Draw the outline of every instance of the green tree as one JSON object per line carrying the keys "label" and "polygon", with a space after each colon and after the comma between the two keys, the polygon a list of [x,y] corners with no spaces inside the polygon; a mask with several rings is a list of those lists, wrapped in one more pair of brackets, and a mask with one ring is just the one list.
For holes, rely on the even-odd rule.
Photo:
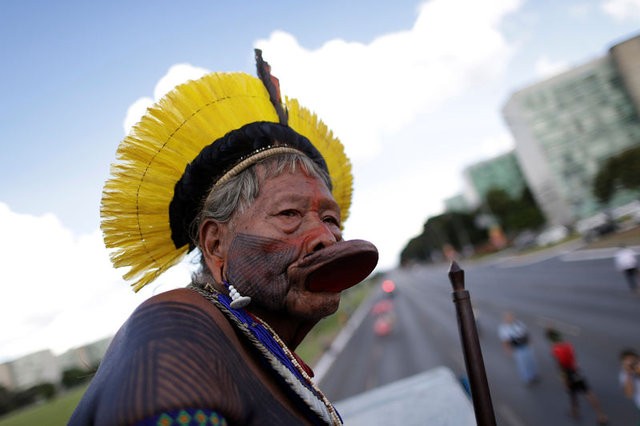
{"label": "green tree", "polygon": [[497,217],[500,222],[504,225],[505,220],[513,206],[513,200],[505,190],[497,188],[492,188],[485,194],[485,200],[491,212]]}
{"label": "green tree", "polygon": [[43,382],[32,387],[34,393],[40,398],[46,400],[51,400],[56,396],[57,392],[56,386],[52,383],[48,382]]}
{"label": "green tree", "polygon": [[505,232],[512,235],[527,229],[535,229],[544,224],[545,220],[544,216],[538,207],[528,187],[526,187],[518,199],[511,198],[507,192],[502,189],[497,188],[493,188],[488,191],[485,198],[488,206],[491,211],[498,220]]}
{"label": "green tree", "polygon": [[13,393],[2,385],[0,385],[0,415],[6,414],[11,411],[14,407],[14,400]]}
{"label": "green tree", "polygon": [[592,193],[601,203],[606,204],[610,201],[618,190],[623,189],[635,190],[640,189],[640,146],[638,146],[624,151],[607,159],[600,168],[593,181],[592,188]]}
{"label": "green tree", "polygon": [[84,383],[88,381],[92,378],[94,372],[92,369],[86,370],[78,368],[69,368],[71,369],[64,370],[62,376],[62,385],[68,389],[79,385]]}
{"label": "green tree", "polygon": [[610,157],[601,168],[594,179],[592,191],[595,197],[603,204],[607,204],[613,196],[616,190],[616,176],[618,168],[617,163],[617,157]]}
{"label": "green tree", "polygon": [[622,187],[628,189],[636,189],[640,188],[640,147],[635,147],[637,148],[630,149],[624,152],[620,155],[621,159],[620,172],[620,182]]}
{"label": "green tree", "polygon": [[402,251],[400,257],[400,262],[404,265],[412,261],[425,262],[430,262],[438,260],[442,257],[442,249],[448,243],[458,251],[462,251],[468,245],[474,246],[481,242],[486,241],[486,233],[475,226],[473,214],[454,212],[449,212],[447,213],[429,218],[423,227],[422,233],[409,241]]}

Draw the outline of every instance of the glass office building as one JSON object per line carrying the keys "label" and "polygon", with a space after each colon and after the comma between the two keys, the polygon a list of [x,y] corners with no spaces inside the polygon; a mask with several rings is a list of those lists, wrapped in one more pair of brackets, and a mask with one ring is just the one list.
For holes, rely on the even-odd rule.
{"label": "glass office building", "polygon": [[[514,137],[516,155],[526,180],[535,198],[551,224],[573,224],[577,220],[589,217],[601,211],[605,206],[600,205],[592,193],[593,180],[602,164],[610,157],[640,144],[640,35],[613,46],[606,56],[594,60],[514,93],[503,108],[503,116]],[[618,195],[608,208],[628,202],[638,194],[624,193]]]}

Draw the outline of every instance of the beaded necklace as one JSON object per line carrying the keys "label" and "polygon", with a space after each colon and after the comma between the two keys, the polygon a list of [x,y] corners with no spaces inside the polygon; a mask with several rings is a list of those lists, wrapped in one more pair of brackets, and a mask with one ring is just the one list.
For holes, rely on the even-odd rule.
{"label": "beaded necklace", "polygon": [[342,425],[342,420],[336,409],[317,386],[286,345],[269,325],[259,318],[250,314],[244,309],[234,309],[230,307],[231,299],[227,295],[220,293],[209,284],[199,285],[191,284],[187,286],[212,302],[235,324],[266,359],[274,370],[280,375],[291,388],[306,404],[311,410],[322,418],[327,425]]}

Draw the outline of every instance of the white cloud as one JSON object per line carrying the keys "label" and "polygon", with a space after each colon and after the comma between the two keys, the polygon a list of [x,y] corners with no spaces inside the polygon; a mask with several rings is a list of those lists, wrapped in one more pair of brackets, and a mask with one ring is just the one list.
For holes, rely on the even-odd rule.
{"label": "white cloud", "polygon": [[480,149],[485,159],[490,159],[494,157],[498,156],[514,149],[514,143],[512,135],[508,132],[504,132],[493,137],[487,138],[482,140],[480,144]]}
{"label": "white cloud", "polygon": [[144,114],[148,108],[179,84],[183,83],[189,80],[194,80],[199,78],[208,73],[209,71],[203,68],[197,67],[184,63],[172,65],[167,72],[156,84],[154,91],[153,98],[149,97],[142,97],[136,100],[128,109],[123,123],[125,134],[129,132],[132,126],[136,124]]}
{"label": "white cloud", "polygon": [[395,131],[408,124],[420,114],[435,108],[452,97],[458,96],[470,87],[501,74],[511,53],[511,49],[499,30],[499,24],[504,17],[518,8],[520,2],[516,0],[477,2],[466,0],[433,0],[422,5],[415,23],[410,30],[384,35],[367,44],[331,40],[316,50],[308,50],[301,46],[292,35],[275,31],[269,39],[256,41],[256,45],[263,50],[266,59],[272,66],[272,73],[280,78],[283,94],[299,99],[302,104],[311,108],[328,124],[346,145],[347,153],[355,160],[374,156],[381,151],[381,135]]}
{"label": "white cloud", "polygon": [[166,75],[159,80],[154,89],[154,99],[158,100],[176,86],[190,80],[194,80],[199,78],[208,73],[209,71],[203,68],[193,66],[185,63],[172,65]]}
{"label": "white cloud", "polygon": [[[136,306],[153,293],[155,286],[166,286],[161,279],[156,285],[135,294],[122,279],[120,272],[113,269],[98,230],[90,234],[77,236],[63,226],[53,214],[38,216],[15,213],[5,204],[0,203],[0,233],[3,243],[0,247],[0,256],[4,261],[0,273],[0,280],[3,284],[3,293],[0,299],[0,323],[5,325],[0,336],[0,362],[37,350],[49,348],[57,352],[113,334]],[[170,273],[184,277],[174,281],[183,286],[188,275],[183,264]]]}
{"label": "white cloud", "polygon": [[559,61],[555,62],[551,60],[546,56],[542,56],[536,60],[534,67],[537,76],[541,78],[547,78],[565,71],[569,69],[569,64],[563,61]]}
{"label": "white cloud", "polygon": [[131,129],[141,118],[149,107],[153,106],[154,100],[149,97],[143,97],[138,99],[132,104],[128,108],[123,124],[125,134],[128,134]]}
{"label": "white cloud", "polygon": [[603,11],[619,21],[627,20],[640,19],[640,0],[605,0],[602,4]]}

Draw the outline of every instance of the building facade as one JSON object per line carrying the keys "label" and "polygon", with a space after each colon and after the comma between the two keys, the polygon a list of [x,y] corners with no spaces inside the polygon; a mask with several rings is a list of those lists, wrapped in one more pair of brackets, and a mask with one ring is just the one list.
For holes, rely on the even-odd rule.
{"label": "building facade", "polygon": [[13,386],[9,388],[20,389],[25,389],[40,383],[51,383],[56,384],[60,382],[62,378],[62,374],[56,356],[49,350],[42,350],[22,357],[6,364],[11,376],[9,383]]}
{"label": "building facade", "polygon": [[75,368],[86,370],[97,366],[105,354],[112,337],[108,337],[89,344],[73,348],[62,354],[57,356],[49,350],[44,350],[32,353],[0,365],[0,385],[10,390],[22,390],[43,383],[59,384],[62,380],[63,372],[68,369]]}
{"label": "building facade", "polygon": [[463,194],[457,194],[444,200],[445,212],[469,212],[472,210],[469,203],[466,198]]}
{"label": "building facade", "polygon": [[493,189],[497,189],[504,190],[512,199],[519,199],[523,191],[526,187],[526,182],[522,171],[517,161],[515,153],[512,151],[493,158],[470,165],[463,170],[464,191],[464,195],[469,204],[475,208],[481,205],[485,200],[487,193]]}
{"label": "building facade", "polygon": [[593,181],[600,168],[608,158],[640,144],[640,35],[614,45],[606,55],[514,93],[503,107],[503,116],[514,138],[516,155],[528,185],[550,224],[572,225],[578,220],[592,216],[607,207],[614,207],[630,201],[638,194],[630,193],[619,194],[609,206],[601,206],[592,193]]}

